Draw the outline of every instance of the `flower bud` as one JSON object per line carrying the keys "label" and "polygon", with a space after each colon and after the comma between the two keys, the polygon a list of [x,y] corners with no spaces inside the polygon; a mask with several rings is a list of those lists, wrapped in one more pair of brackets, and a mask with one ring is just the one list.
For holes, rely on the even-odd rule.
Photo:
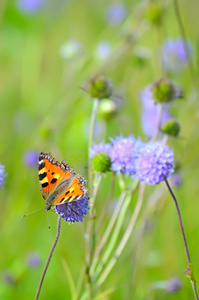
{"label": "flower bud", "polygon": [[101,118],[108,119],[114,116],[116,113],[118,109],[116,103],[113,101],[109,99],[104,99],[100,101],[100,103],[98,113]]}
{"label": "flower bud", "polygon": [[169,135],[176,137],[179,135],[180,130],[180,126],[179,122],[175,121],[177,120],[170,119],[166,121],[162,126],[161,131]]}
{"label": "flower bud", "polygon": [[150,22],[151,24],[155,25],[159,25],[161,23],[163,15],[163,9],[158,3],[154,3],[152,2],[149,6],[147,10],[146,17]]}
{"label": "flower bud", "polygon": [[109,98],[112,94],[113,90],[113,86],[111,81],[109,79],[102,75],[98,75],[96,76],[90,80],[87,86],[87,92],[94,98],[102,99]]}
{"label": "flower bud", "polygon": [[173,100],[176,96],[175,88],[173,84],[170,80],[166,78],[163,78],[159,80],[154,84],[152,91],[153,96],[154,100],[158,103],[166,102],[167,103]]}
{"label": "flower bud", "polygon": [[94,171],[98,173],[104,173],[108,171],[110,171],[111,165],[111,158],[105,153],[101,152],[99,153],[98,153],[93,157],[92,162],[92,166]]}

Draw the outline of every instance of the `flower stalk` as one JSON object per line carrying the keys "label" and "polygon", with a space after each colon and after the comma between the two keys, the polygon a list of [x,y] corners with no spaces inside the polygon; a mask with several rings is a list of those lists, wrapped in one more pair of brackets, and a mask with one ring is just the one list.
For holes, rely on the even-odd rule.
{"label": "flower stalk", "polygon": [[44,279],[50,263],[52,256],[58,241],[60,235],[61,227],[61,215],[58,216],[57,233],[55,239],[55,240],[51,249],[44,269],[42,274],[38,288],[36,295],[35,300],[38,300],[40,294]]}
{"label": "flower stalk", "polygon": [[174,201],[178,216],[180,227],[181,233],[182,235],[185,248],[185,250],[187,258],[188,266],[185,270],[185,272],[184,272],[187,277],[190,278],[194,294],[195,298],[196,299],[198,300],[199,298],[196,286],[196,282],[195,278],[193,274],[193,270],[190,255],[187,240],[185,232],[181,214],[177,199],[174,194],[167,179],[165,177],[165,182],[168,189]]}

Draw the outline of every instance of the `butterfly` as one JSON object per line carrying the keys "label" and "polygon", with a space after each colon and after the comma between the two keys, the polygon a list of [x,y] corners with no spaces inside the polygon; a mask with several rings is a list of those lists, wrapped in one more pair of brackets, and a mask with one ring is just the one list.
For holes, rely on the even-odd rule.
{"label": "butterfly", "polygon": [[69,167],[70,166],[64,162],[66,161],[60,161],[62,162],[57,161],[52,157],[51,153],[45,153],[41,152],[38,159],[38,167],[40,190],[42,195],[45,200],[45,211],[50,210],[51,206],[59,205],[76,200],[78,200],[88,195],[89,190],[85,186],[86,182],[82,176],[76,175],[73,169]]}

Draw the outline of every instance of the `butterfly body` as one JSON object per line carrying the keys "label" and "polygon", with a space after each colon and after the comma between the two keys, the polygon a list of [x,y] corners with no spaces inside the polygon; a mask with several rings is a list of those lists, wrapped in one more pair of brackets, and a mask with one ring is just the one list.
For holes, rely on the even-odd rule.
{"label": "butterfly body", "polygon": [[45,200],[45,211],[47,211],[53,206],[62,204],[83,198],[87,195],[89,190],[85,186],[86,182],[82,176],[75,174],[74,170],[67,165],[64,161],[60,162],[55,160],[50,153],[45,153],[41,152],[39,156],[38,162],[39,178],[40,190],[42,195]]}

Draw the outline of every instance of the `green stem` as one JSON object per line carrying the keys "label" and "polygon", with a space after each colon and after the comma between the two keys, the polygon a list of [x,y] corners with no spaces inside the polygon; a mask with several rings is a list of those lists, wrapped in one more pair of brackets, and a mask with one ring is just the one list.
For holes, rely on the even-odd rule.
{"label": "green stem", "polygon": [[126,212],[129,206],[132,195],[130,194],[125,197],[123,205],[120,211],[119,217],[118,217],[116,225],[112,234],[111,237],[110,241],[106,249],[104,254],[100,260],[99,264],[94,274],[94,279],[96,279],[102,270],[106,265],[112,251],[113,250],[120,232],[123,222]]}
{"label": "green stem", "polygon": [[100,254],[102,249],[105,244],[110,236],[110,234],[116,221],[119,214],[121,210],[121,208],[124,202],[126,196],[126,192],[123,192],[120,197],[116,208],[114,212],[107,228],[99,244],[96,249],[94,256],[94,257],[90,270],[91,274],[94,274],[94,271],[99,260],[100,259],[101,261]]}
{"label": "green stem", "polygon": [[60,235],[61,225],[61,216],[60,214],[58,218],[57,233],[55,239],[55,240],[51,249],[44,269],[42,274],[38,288],[36,295],[35,300],[38,300],[40,293],[43,283],[48,267],[52,257],[54,251],[58,241]]}
{"label": "green stem", "polygon": [[[174,201],[176,208],[178,216],[179,224],[180,224],[180,228],[183,239],[186,254],[188,263],[188,267],[185,272],[185,275],[190,278],[191,282],[195,297],[195,299],[199,299],[196,286],[196,281],[194,277],[192,267],[188,245],[185,233],[184,227],[180,210],[177,199],[174,194],[169,184],[169,183],[165,177],[165,182],[168,189]],[[188,273],[189,271],[189,275]]]}
{"label": "green stem", "polygon": [[158,122],[156,130],[154,136],[153,136],[151,141],[153,142],[156,141],[156,140],[158,137],[161,125],[161,121],[162,115],[163,106],[162,104],[158,104]]}
{"label": "green stem", "polygon": [[131,235],[138,217],[141,209],[142,208],[143,200],[144,195],[145,183],[141,183],[140,187],[140,191],[138,201],[134,211],[133,215],[125,233],[111,260],[106,268],[98,280],[96,284],[97,288],[101,286],[101,285],[105,280],[114,266],[118,258],[121,254],[128,240]]}
{"label": "green stem", "polygon": [[196,80],[195,72],[194,68],[190,54],[190,53],[189,49],[186,35],[182,20],[179,7],[178,2],[179,1],[175,0],[173,2],[176,16],[177,18],[178,23],[181,35],[183,39],[185,49],[188,60],[188,64],[192,81],[194,87],[196,92],[197,92],[197,88],[198,84]]}
{"label": "green stem", "polygon": [[92,282],[90,274],[90,268],[92,255],[94,247],[95,236],[95,232],[93,230],[94,221],[95,221],[93,217],[93,210],[95,201],[100,184],[102,178],[102,174],[97,174],[99,173],[95,174],[95,178],[94,182],[96,183],[94,187],[93,194],[92,202],[92,206],[90,215],[91,217],[88,223],[86,233],[86,271],[87,285],[87,289],[89,297],[89,299],[91,299],[92,287]]}
{"label": "green stem", "polygon": [[[88,147],[89,149],[92,148],[93,144],[94,136],[94,132],[96,119],[99,103],[99,99],[97,98],[95,98],[94,101],[93,109],[91,117],[90,127],[89,138],[89,142]],[[89,171],[88,169],[89,175],[89,180],[90,194],[92,195],[93,184],[92,179],[92,172],[91,159],[89,156],[88,165]]]}

